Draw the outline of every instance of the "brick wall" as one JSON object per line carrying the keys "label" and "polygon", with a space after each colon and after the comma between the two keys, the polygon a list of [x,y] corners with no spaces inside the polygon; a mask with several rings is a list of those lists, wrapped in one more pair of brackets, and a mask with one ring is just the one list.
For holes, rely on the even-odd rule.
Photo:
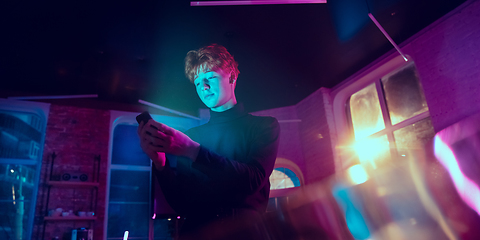
{"label": "brick wall", "polygon": [[414,59],[419,72],[435,130],[438,131],[468,116],[480,111],[480,1],[472,0],[465,3],[411,38],[402,50]]}
{"label": "brick wall", "polygon": [[[53,170],[53,174],[74,173],[86,173],[90,181],[93,177],[94,157],[100,154],[101,162],[97,206],[95,213],[97,220],[93,223],[94,239],[103,239],[103,227],[105,212],[106,177],[109,140],[109,124],[110,118],[109,111],[63,106],[51,105],[46,131],[45,144],[39,192],[37,200],[36,216],[45,216],[46,189],[43,185],[50,172],[51,153],[56,152],[55,164]],[[90,204],[91,190],[87,189],[52,188],[50,196],[49,209],[60,207],[65,210],[82,211],[89,211]],[[46,225],[45,240],[57,236],[66,239],[71,230],[80,227],[88,227],[88,221],[51,221]],[[42,220],[36,220],[32,239],[41,239],[43,227]]]}
{"label": "brick wall", "polygon": [[307,184],[321,180],[331,175],[335,172],[335,164],[334,160],[329,126],[325,108],[329,104],[325,102],[324,91],[320,89],[309,96],[296,105],[298,117],[302,120],[299,127],[300,138],[305,160],[305,171],[304,173],[306,185]]}
{"label": "brick wall", "polygon": [[296,108],[295,106],[289,106],[285,107],[260,111],[252,113],[253,115],[262,116],[271,116],[275,117],[279,121],[280,127],[280,133],[279,148],[277,158],[282,158],[287,159],[295,163],[304,174],[305,170],[305,163],[302,146],[300,139],[299,126],[301,124],[300,120],[297,115]]}

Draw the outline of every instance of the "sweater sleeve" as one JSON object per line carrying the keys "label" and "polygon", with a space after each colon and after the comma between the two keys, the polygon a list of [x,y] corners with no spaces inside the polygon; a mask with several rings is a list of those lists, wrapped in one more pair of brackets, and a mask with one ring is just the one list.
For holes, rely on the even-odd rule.
{"label": "sweater sleeve", "polygon": [[254,127],[253,132],[253,136],[249,141],[249,150],[247,154],[247,161],[243,162],[236,161],[235,159],[229,159],[218,154],[202,146],[201,147],[198,156],[192,166],[215,180],[217,190],[235,192],[236,194],[249,195],[254,193],[267,184],[269,176],[273,170],[278,148],[280,128],[278,122],[275,118],[268,117]]}

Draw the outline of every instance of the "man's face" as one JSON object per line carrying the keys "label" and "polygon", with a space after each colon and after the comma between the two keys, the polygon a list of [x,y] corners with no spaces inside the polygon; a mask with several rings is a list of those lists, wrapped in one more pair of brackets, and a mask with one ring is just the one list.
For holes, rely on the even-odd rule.
{"label": "man's face", "polygon": [[234,106],[236,102],[234,91],[235,84],[229,82],[230,77],[230,73],[226,73],[220,69],[216,71],[208,70],[204,72],[198,74],[197,78],[194,81],[197,93],[200,98],[205,105],[213,111],[220,112],[227,110]]}

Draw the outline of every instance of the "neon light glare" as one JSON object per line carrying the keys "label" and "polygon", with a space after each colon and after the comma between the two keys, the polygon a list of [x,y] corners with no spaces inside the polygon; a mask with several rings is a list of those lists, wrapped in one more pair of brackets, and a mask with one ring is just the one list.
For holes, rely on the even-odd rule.
{"label": "neon light glare", "polygon": [[262,5],[283,4],[306,4],[321,3],[325,3],[328,1],[324,0],[251,0],[249,1],[192,1],[190,2],[190,6],[222,6],[243,5]]}
{"label": "neon light glare", "polygon": [[458,161],[455,156],[453,152],[448,145],[443,142],[437,134],[434,140],[434,153],[437,158],[442,165],[447,169],[456,189],[458,193],[462,199],[466,204],[480,215],[480,190],[478,186],[474,182],[464,175],[459,166]]}
{"label": "neon light glare", "polygon": [[125,231],[124,234],[123,240],[127,240],[128,239],[129,231]]}
{"label": "neon light glare", "polygon": [[152,217],[152,219],[156,219],[156,213],[154,213]]}

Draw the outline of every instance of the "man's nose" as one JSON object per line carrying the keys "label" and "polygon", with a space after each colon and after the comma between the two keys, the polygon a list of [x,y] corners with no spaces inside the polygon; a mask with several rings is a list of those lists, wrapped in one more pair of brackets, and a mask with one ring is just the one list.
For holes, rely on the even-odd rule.
{"label": "man's nose", "polygon": [[210,89],[210,88],[209,84],[205,83],[203,85],[203,90],[205,90]]}

